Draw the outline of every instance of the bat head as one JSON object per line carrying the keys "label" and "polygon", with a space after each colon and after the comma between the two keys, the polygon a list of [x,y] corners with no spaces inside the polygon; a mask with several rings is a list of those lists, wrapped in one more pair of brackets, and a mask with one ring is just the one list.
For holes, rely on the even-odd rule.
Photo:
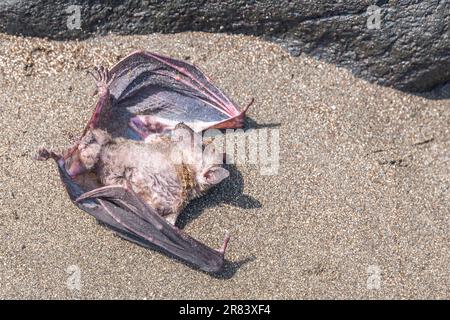
{"label": "bat head", "polygon": [[195,174],[195,197],[203,194],[215,185],[216,185],[229,176],[229,172],[222,167],[223,161],[223,154],[222,154],[216,150],[214,143],[210,143],[206,144],[202,143],[202,139],[201,135],[195,132],[188,126],[182,123],[181,123],[176,126],[172,136],[177,145],[177,151],[180,151],[181,157],[177,158],[186,163],[190,164]]}

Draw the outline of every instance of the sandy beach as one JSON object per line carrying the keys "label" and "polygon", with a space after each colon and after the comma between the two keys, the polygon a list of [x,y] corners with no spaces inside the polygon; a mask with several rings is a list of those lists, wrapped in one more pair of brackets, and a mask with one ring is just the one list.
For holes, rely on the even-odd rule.
{"label": "sandy beach", "polygon": [[[0,35],[0,298],[106,299],[233,299],[400,298],[448,299],[449,295],[449,248],[448,223],[450,203],[450,100],[434,100],[375,85],[354,77],[351,72],[306,56],[291,57],[277,45],[251,37],[198,33],[183,33],[174,35],[110,36],[82,41],[60,42]],[[231,176],[207,196],[190,203],[178,224],[191,236],[213,247],[219,247],[226,229],[232,236],[226,258],[230,261],[221,275],[216,277],[194,270],[159,253],[139,247],[116,236],[70,202],[53,162],[35,162],[32,157],[40,146],[66,147],[77,138],[91,114],[96,98],[91,95],[95,85],[86,71],[101,64],[109,67],[136,49],[155,51],[196,64],[225,92],[242,107],[253,97],[255,101],[248,113],[246,128],[278,130],[280,146],[278,174],[262,175],[259,165],[230,166]],[[74,269],[80,280],[73,288]]]}

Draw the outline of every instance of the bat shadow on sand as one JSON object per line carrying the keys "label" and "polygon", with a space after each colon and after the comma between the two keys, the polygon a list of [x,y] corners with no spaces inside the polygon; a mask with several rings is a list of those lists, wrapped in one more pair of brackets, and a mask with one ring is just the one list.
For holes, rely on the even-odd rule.
{"label": "bat shadow on sand", "polygon": [[246,117],[244,123],[244,130],[252,129],[273,128],[279,128],[281,125],[281,123],[269,123],[265,124],[259,123],[253,119],[249,117]]}
{"label": "bat shadow on sand", "polygon": [[[196,199],[189,203],[185,210],[181,213],[177,222],[177,227],[183,229],[194,220],[201,215],[204,210],[211,207],[215,207],[221,204],[227,204],[238,208],[247,209],[254,209],[262,207],[261,203],[256,199],[251,196],[243,194],[244,186],[244,179],[242,175],[237,169],[235,165],[228,164],[224,166],[230,173],[230,177],[226,179],[206,196]],[[237,261],[230,261],[226,260],[223,269],[220,273],[211,274],[213,277],[221,279],[228,279],[232,278],[238,269],[245,264],[256,259],[253,255]]]}

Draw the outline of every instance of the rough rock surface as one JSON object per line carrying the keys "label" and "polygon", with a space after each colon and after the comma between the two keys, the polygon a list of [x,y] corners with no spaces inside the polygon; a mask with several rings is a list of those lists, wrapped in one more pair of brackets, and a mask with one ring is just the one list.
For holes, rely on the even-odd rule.
{"label": "rough rock surface", "polygon": [[156,32],[169,33],[187,31],[221,32],[251,34],[276,40],[284,44],[292,54],[297,55],[303,52],[346,67],[361,78],[407,91],[417,92],[440,88],[447,92],[450,76],[450,2],[435,0],[421,1],[414,0],[372,1],[291,1],[285,0],[247,1],[242,0],[148,1],[128,0],[124,1],[106,0],[93,0],[86,3],[75,0],[7,0],[0,3],[0,31],[15,34],[63,39],[85,38],[93,34],[104,34],[111,31],[122,34],[144,34]]}
{"label": "rough rock surface", "polygon": [[87,4],[74,0],[26,0],[6,0],[0,6],[0,31],[17,34],[63,39],[84,38],[93,34],[104,34],[110,31],[122,34],[142,34],[156,32],[172,33],[191,30],[198,31],[240,33],[263,36],[283,43],[293,55],[304,52],[348,68],[357,75],[365,79],[406,91],[417,92],[440,88],[445,91],[450,78],[450,2],[435,0],[421,1],[376,1],[377,11],[373,1],[340,1],[333,3],[326,1],[225,1],[221,0],[193,1],[136,1],[92,0]]}

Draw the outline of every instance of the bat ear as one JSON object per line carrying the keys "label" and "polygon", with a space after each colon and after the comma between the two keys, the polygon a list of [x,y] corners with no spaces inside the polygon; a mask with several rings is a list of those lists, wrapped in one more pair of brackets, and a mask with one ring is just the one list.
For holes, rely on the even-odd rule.
{"label": "bat ear", "polygon": [[219,183],[223,180],[229,176],[229,171],[219,166],[215,166],[209,168],[204,171],[202,177],[205,183],[209,185],[214,185]]}

